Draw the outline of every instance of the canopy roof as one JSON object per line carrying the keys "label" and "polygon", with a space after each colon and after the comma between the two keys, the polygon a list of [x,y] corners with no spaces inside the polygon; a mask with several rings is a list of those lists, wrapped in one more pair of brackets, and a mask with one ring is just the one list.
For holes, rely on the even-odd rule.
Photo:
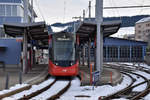
{"label": "canopy roof", "polygon": [[18,37],[23,36],[24,33],[28,35],[27,36],[31,39],[35,40],[39,40],[44,44],[48,44],[48,31],[47,31],[45,22],[37,22],[33,23],[4,23],[4,29],[5,33],[9,35],[10,36],[14,37]]}
{"label": "canopy roof", "polygon": [[[48,45],[48,30],[47,30],[45,22],[37,22],[33,23],[4,23],[4,29],[5,33],[13,37],[16,37],[23,36],[24,33],[26,33],[30,39],[37,40],[41,41],[42,44],[47,45]],[[96,21],[94,21],[86,20],[81,22],[77,25],[76,34],[79,35],[80,40],[81,42],[85,42],[89,40],[90,37],[93,41],[97,32],[97,25]],[[121,25],[121,21],[110,21],[106,22],[103,22],[101,26],[102,28],[103,36],[106,37],[115,33],[118,31]]]}
{"label": "canopy roof", "polygon": [[[81,22],[76,30],[77,35],[79,35],[80,39],[81,42],[85,42],[88,41],[89,38],[91,38],[91,40],[94,40],[95,36],[97,32],[97,25],[96,21],[93,21],[88,20]],[[118,21],[111,21],[103,22],[101,26],[102,28],[103,36],[106,37],[115,33],[118,31],[121,25],[121,21],[120,20]]]}

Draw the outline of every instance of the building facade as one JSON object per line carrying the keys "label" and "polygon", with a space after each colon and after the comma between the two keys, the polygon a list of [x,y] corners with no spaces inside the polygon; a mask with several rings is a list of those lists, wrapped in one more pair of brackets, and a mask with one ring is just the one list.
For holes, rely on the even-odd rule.
{"label": "building facade", "polygon": [[[104,38],[103,53],[103,61],[106,62],[144,62],[145,60],[147,44],[147,42],[131,40],[121,38],[111,37],[106,37]],[[92,46],[91,51],[91,61],[94,61],[95,52],[94,48],[95,50],[94,46]],[[88,47],[86,45],[85,57],[87,61],[88,58]]]}
{"label": "building facade", "polygon": [[[6,37],[5,33],[4,35],[3,27],[3,23],[11,22],[22,23],[24,20],[23,21],[24,17],[24,7],[23,0],[0,0],[0,38]],[[29,1],[28,14],[28,18],[29,22],[34,18],[36,17],[35,11],[33,15],[35,16],[33,18],[31,13],[32,11],[31,2],[30,4],[31,0]]]}
{"label": "building facade", "polygon": [[144,18],[140,20],[137,22],[136,21],[135,28],[135,40],[149,42],[150,38],[150,17],[146,17],[148,18]]}

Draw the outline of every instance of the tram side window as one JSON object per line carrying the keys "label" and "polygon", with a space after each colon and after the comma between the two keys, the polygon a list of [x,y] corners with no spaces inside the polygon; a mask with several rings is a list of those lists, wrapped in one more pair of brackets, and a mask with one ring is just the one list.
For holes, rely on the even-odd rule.
{"label": "tram side window", "polygon": [[49,47],[49,59],[52,59],[52,53],[53,55],[52,46],[52,42],[50,42]]}
{"label": "tram side window", "polygon": [[49,59],[52,59],[52,48],[49,48]]}

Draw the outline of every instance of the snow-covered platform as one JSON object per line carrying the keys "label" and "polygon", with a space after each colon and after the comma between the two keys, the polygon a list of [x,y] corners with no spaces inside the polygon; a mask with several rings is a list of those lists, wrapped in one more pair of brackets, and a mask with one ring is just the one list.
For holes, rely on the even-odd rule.
{"label": "snow-covered platform", "polygon": [[[35,65],[32,67],[32,71],[31,69],[27,74],[23,74],[22,72],[22,83],[32,84],[38,82],[39,80],[39,82],[45,78],[45,75],[46,77],[48,73],[47,68],[48,68],[47,66],[49,65]],[[6,77],[9,73],[9,82],[8,87],[14,86],[15,84],[19,84],[19,81],[21,68],[16,66],[17,67],[13,66],[15,67],[10,66],[12,67],[6,67],[5,72],[2,67],[1,69],[0,67],[0,90],[6,89],[5,88],[6,81]]]}
{"label": "snow-covered platform", "polygon": [[[100,81],[95,84],[98,85],[102,85],[106,84],[117,85],[119,83],[121,83],[122,79],[123,79],[122,74],[118,71],[114,69],[109,68],[105,68],[104,66],[103,71],[101,74]],[[82,73],[80,73],[82,81],[82,85],[91,85],[90,76],[90,69],[86,66],[80,66],[80,72]]]}

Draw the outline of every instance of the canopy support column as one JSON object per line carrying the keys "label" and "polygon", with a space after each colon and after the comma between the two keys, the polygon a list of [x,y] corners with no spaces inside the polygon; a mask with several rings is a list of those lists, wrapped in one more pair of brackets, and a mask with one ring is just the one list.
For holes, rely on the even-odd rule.
{"label": "canopy support column", "polygon": [[101,73],[103,69],[103,37],[102,30],[101,26],[103,21],[103,0],[96,0],[96,14],[95,12],[96,16],[95,14],[97,25],[97,34],[96,39],[97,37],[96,42],[96,70],[100,72],[100,77],[101,75]]}
{"label": "canopy support column", "polygon": [[27,73],[27,32],[26,28],[24,28],[23,41],[23,73]]}
{"label": "canopy support column", "polygon": [[91,54],[90,49],[91,51],[91,39],[89,37],[88,46],[88,68],[90,68],[91,55],[89,54]]}

